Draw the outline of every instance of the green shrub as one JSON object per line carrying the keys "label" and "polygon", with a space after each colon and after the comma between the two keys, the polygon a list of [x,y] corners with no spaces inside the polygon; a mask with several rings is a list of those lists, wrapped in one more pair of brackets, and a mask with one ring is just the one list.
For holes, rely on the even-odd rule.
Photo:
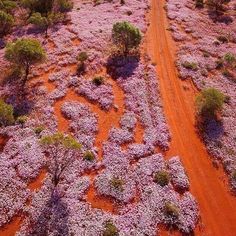
{"label": "green shrub", "polygon": [[80,52],[77,57],[77,60],[80,62],[85,62],[88,58],[88,54],[87,53],[83,51],[84,52]]}
{"label": "green shrub", "polygon": [[58,0],[59,11],[63,13],[66,12],[70,11],[73,7],[73,3],[71,1],[67,0]]}
{"label": "green shrub", "polygon": [[104,82],[104,77],[100,76],[96,76],[98,77],[93,78],[93,80],[92,80],[95,85],[98,86],[102,85]]}
{"label": "green shrub", "polygon": [[154,182],[156,182],[158,184],[163,187],[163,186],[168,185],[168,184],[170,180],[170,176],[168,172],[163,170],[164,171],[159,171],[154,174]]}
{"label": "green shrub", "polygon": [[195,6],[198,8],[204,8],[204,0],[195,0]]}
{"label": "green shrub", "polygon": [[107,221],[105,224],[105,228],[103,232],[103,236],[117,236],[119,235],[117,227],[115,226],[111,220]]}
{"label": "green shrub", "polygon": [[170,202],[166,202],[164,206],[164,213],[166,216],[171,218],[175,218],[175,219],[179,217],[180,211],[179,209],[174,203]]}
{"label": "green shrub", "polygon": [[0,11],[0,37],[1,37],[9,33],[14,23],[14,21],[13,17],[9,14],[3,11]]}
{"label": "green shrub", "polygon": [[133,26],[133,25],[126,21],[122,21],[124,22],[118,22],[113,25],[112,34],[113,43],[118,47],[121,52],[125,55],[129,54],[130,50],[135,49],[138,47],[141,42],[142,37],[139,29]]}
{"label": "green shrub", "polygon": [[198,115],[205,118],[215,118],[217,113],[222,111],[225,99],[225,95],[218,90],[214,88],[209,88],[202,90],[200,94],[196,97],[196,110]]}
{"label": "green shrub", "polygon": [[0,0],[0,10],[2,10],[8,13],[12,13],[13,10],[17,7],[17,3],[15,1],[7,0]]}
{"label": "green shrub", "polygon": [[45,128],[45,127],[41,125],[36,127],[35,126],[34,131],[36,135],[40,135],[41,133]]}
{"label": "green shrub", "polygon": [[23,126],[26,122],[28,118],[28,117],[24,115],[22,116],[17,117],[17,120],[16,120],[18,124],[22,125]]}
{"label": "green shrub", "polygon": [[15,119],[14,120],[14,115],[13,115],[14,113],[12,105],[6,103],[2,100],[0,100],[0,125],[3,126],[12,125],[14,123]]}
{"label": "green shrub", "polygon": [[12,43],[7,44],[5,54],[5,58],[10,62],[11,62],[17,66],[22,68],[25,72],[25,76],[23,80],[23,85],[25,85],[26,81],[27,81],[29,72],[30,72],[30,68],[34,65],[43,62],[46,57],[45,51],[42,47],[39,41],[35,39],[25,38],[21,38],[23,39],[19,39]]}
{"label": "green shrub", "polygon": [[223,57],[224,60],[227,66],[234,67],[236,62],[236,58],[235,54],[231,53],[226,53]]}
{"label": "green shrub", "polygon": [[123,184],[124,186],[124,181],[121,179],[117,177],[113,177],[110,181],[110,183],[112,186],[113,187],[117,190],[122,191],[120,192],[124,191]]}
{"label": "green shrub", "polygon": [[83,159],[91,162],[95,159],[95,157],[94,153],[90,151],[86,151],[83,156]]}
{"label": "green shrub", "polygon": [[217,37],[217,40],[221,42],[222,43],[228,43],[229,41],[227,37],[222,35],[221,35]]}
{"label": "green shrub", "polygon": [[193,62],[190,62],[186,61],[182,63],[182,66],[187,69],[193,70],[194,71],[198,70],[198,66],[197,63]]}

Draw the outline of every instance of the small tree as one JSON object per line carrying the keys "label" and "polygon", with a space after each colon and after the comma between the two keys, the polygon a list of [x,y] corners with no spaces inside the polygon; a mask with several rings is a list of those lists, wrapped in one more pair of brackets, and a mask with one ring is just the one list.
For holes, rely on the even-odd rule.
{"label": "small tree", "polygon": [[123,188],[124,182],[121,178],[117,177],[112,177],[112,179],[110,181],[111,186],[113,187],[117,190],[121,192],[124,191],[124,186]]}
{"label": "small tree", "polygon": [[208,88],[203,90],[202,90],[200,94],[197,96],[196,101],[196,109],[197,115],[204,119],[207,118],[216,118],[217,113],[222,111],[223,106],[225,99],[225,95],[218,90],[214,88]]}
{"label": "small tree", "polygon": [[180,210],[177,205],[176,205],[173,203],[168,201],[168,202],[165,203],[164,208],[164,214],[166,218],[168,224],[173,225],[177,223],[179,217],[180,211]]}
{"label": "small tree", "polygon": [[13,108],[12,105],[10,105],[6,103],[2,100],[0,100],[0,124],[1,126],[5,126],[13,124],[14,122]]}
{"label": "small tree", "polygon": [[33,24],[44,31],[45,31],[45,37],[49,36],[48,35],[48,29],[54,25],[62,20],[62,15],[58,13],[51,13],[46,16],[44,16],[40,13],[37,12],[32,14],[28,21],[29,23]]}
{"label": "small tree", "polygon": [[55,187],[58,185],[64,172],[76,159],[79,150],[80,150],[81,146],[73,137],[68,135],[64,135],[63,133],[56,133],[52,135],[44,136],[41,140],[41,144],[46,147],[46,150],[45,150],[48,154],[48,159],[47,164],[50,174],[51,172],[52,177],[52,181]]}
{"label": "small tree", "polygon": [[131,24],[128,22],[124,21],[122,22],[118,22],[113,25],[112,34],[112,39],[115,45],[119,46],[118,47],[124,55],[130,54],[129,53],[132,48],[133,49],[137,48],[141,42],[142,37],[139,29],[135,27]]}
{"label": "small tree", "polygon": [[168,184],[170,180],[170,176],[168,172],[166,171],[159,171],[155,173],[154,178],[154,182],[155,182],[161,186],[163,187]]}
{"label": "small tree", "polygon": [[0,11],[0,37],[1,37],[7,34],[11,29],[13,25],[14,21],[13,17],[9,14],[3,11]]}
{"label": "small tree", "polygon": [[2,10],[8,13],[12,13],[13,10],[17,7],[17,3],[15,1],[7,0],[0,0],[0,10]]}
{"label": "small tree", "polygon": [[78,63],[79,61],[77,68],[77,74],[80,75],[83,73],[84,73],[84,72],[86,68],[85,62],[88,60],[88,54],[85,52],[80,52],[78,56],[77,57]]}
{"label": "small tree", "polygon": [[206,2],[206,6],[207,5],[209,10],[213,11],[217,14],[218,14],[224,10],[224,6],[230,2],[230,0],[207,0]]}
{"label": "small tree", "polygon": [[23,79],[23,86],[25,85],[26,81],[27,81],[31,66],[43,62],[46,57],[46,54],[39,41],[34,39],[19,39],[15,42],[7,44],[6,50],[5,53],[5,58],[9,61],[23,69],[25,73],[25,75]]}
{"label": "small tree", "polygon": [[109,221],[106,221],[105,226],[105,228],[103,232],[103,236],[117,236],[119,235],[117,227],[115,226],[111,220],[107,220]]}

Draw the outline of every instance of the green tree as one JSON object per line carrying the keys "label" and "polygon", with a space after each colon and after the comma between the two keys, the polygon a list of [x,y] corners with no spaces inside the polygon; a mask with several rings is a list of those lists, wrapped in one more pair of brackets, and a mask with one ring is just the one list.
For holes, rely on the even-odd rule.
{"label": "green tree", "polygon": [[45,147],[45,151],[48,153],[47,164],[49,171],[50,172],[52,177],[52,181],[55,187],[57,186],[65,170],[75,161],[77,156],[78,156],[78,152],[81,148],[81,146],[72,136],[63,134],[59,132],[54,134],[42,137],[40,141],[43,146]]}
{"label": "green tree", "polygon": [[1,126],[5,126],[13,124],[14,122],[13,108],[12,105],[10,105],[6,103],[2,100],[0,100],[0,124]]}
{"label": "green tree", "polygon": [[14,18],[9,14],[3,11],[0,11],[0,37],[1,37],[7,34],[11,29],[14,23]]}
{"label": "green tree", "polygon": [[25,73],[25,75],[23,79],[23,85],[25,85],[26,81],[27,81],[30,70],[30,69],[33,65],[38,64],[44,61],[46,57],[46,54],[39,41],[35,39],[19,39],[15,42],[7,44],[5,54],[5,58],[9,61],[23,69]]}
{"label": "green tree", "polygon": [[216,118],[217,113],[222,111],[225,99],[225,95],[218,90],[214,88],[208,88],[203,90],[202,90],[200,94],[196,97],[196,109],[197,115],[198,115],[202,118]]}
{"label": "green tree", "polygon": [[105,228],[103,232],[103,236],[117,236],[119,235],[117,227],[115,226],[111,220],[107,220],[109,221],[106,221],[105,226]]}
{"label": "green tree", "polygon": [[45,31],[45,35],[47,38],[48,34],[48,29],[54,25],[62,20],[62,15],[58,13],[51,13],[46,16],[43,16],[41,13],[37,12],[35,13],[33,13],[29,19],[28,22],[36,26],[44,31]]}
{"label": "green tree", "polygon": [[230,2],[230,0],[207,0],[206,3],[207,6],[209,10],[216,12],[218,14],[222,12],[223,10],[224,12],[224,6]]}
{"label": "green tree", "polygon": [[163,187],[168,184],[170,180],[170,176],[168,172],[163,170],[164,171],[159,171],[155,173],[154,178],[154,182],[155,182],[161,186]]}
{"label": "green tree", "polygon": [[2,10],[8,13],[12,13],[13,10],[17,7],[17,3],[15,1],[7,0],[0,0],[0,10]]}
{"label": "green tree", "polygon": [[118,46],[119,50],[125,55],[129,54],[130,50],[133,49],[137,48],[141,42],[142,37],[139,29],[133,26],[133,25],[126,21],[122,21],[124,22],[118,22],[113,25],[112,34],[113,43]]}

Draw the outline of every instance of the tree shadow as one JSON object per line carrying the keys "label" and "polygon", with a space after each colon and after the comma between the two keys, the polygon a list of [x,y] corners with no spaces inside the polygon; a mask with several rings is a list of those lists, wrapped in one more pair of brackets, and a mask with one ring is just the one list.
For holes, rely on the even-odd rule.
{"label": "tree shadow", "polygon": [[223,136],[224,132],[224,127],[222,122],[212,119],[209,119],[211,120],[206,121],[204,125],[204,131],[207,138],[211,141],[216,141],[218,140]]}
{"label": "tree shadow", "polygon": [[53,235],[60,236],[65,236],[69,235],[68,220],[68,207],[66,203],[62,200],[57,191],[58,190],[52,190],[52,192],[50,198],[46,203],[44,208],[43,208],[41,213],[37,219],[32,225],[32,227],[30,235],[39,236],[45,236],[49,234],[49,232],[53,232]]}
{"label": "tree shadow", "polygon": [[119,55],[113,55],[108,58],[106,66],[107,68],[107,72],[112,78],[116,79],[119,77],[121,77],[126,78],[131,76],[137,67],[139,63],[140,57],[139,55],[131,55],[127,56]]}

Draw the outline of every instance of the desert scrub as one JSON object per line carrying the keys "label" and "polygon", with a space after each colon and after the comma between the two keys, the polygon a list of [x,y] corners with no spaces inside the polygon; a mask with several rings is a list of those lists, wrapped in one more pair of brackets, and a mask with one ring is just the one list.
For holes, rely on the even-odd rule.
{"label": "desert scrub", "polygon": [[187,69],[194,70],[192,71],[197,71],[198,70],[198,66],[197,63],[193,62],[186,61],[182,63],[182,66]]}
{"label": "desert scrub", "polygon": [[92,162],[95,158],[95,156],[93,152],[88,150],[83,154],[83,158],[84,160]]}
{"label": "desert scrub", "polygon": [[41,133],[45,128],[44,126],[40,125],[36,127],[35,126],[34,131],[36,135],[40,135]]}
{"label": "desert scrub", "polygon": [[164,206],[163,212],[166,219],[166,223],[170,225],[174,225],[178,222],[179,214],[180,216],[180,211],[179,207],[175,204],[169,201],[165,203]]}
{"label": "desert scrub", "polygon": [[0,9],[0,37],[4,36],[9,33],[14,23],[14,18],[9,14],[4,11],[1,11]]}
{"label": "desert scrub", "polygon": [[14,114],[13,116],[14,111],[12,105],[6,103],[2,100],[0,100],[0,126],[4,126],[11,125],[14,123],[15,119],[14,118]]}
{"label": "desert scrub", "polygon": [[103,84],[105,80],[104,81],[104,77],[100,76],[96,76],[98,77],[94,77],[92,81],[96,86],[99,86]]}
{"label": "desert scrub", "polygon": [[154,182],[158,184],[163,187],[166,185],[168,185],[168,184],[170,180],[170,176],[168,172],[164,170],[160,171],[159,171],[154,174]]}
{"label": "desert scrub", "polygon": [[121,192],[124,191],[124,186],[123,188],[124,182],[121,178],[117,177],[112,177],[112,179],[110,181],[111,186],[117,190]]}
{"label": "desert scrub", "polygon": [[26,122],[28,118],[28,117],[24,115],[22,116],[17,117],[16,122],[22,126],[23,127]]}
{"label": "desert scrub", "polygon": [[223,57],[223,59],[227,67],[234,68],[236,65],[236,58],[235,54],[228,52],[230,53],[226,53]]}
{"label": "desert scrub", "polygon": [[105,228],[103,232],[103,236],[117,236],[119,235],[117,227],[115,226],[111,220],[107,221],[105,224]]}
{"label": "desert scrub", "polygon": [[208,88],[203,90],[202,90],[200,94],[196,97],[196,102],[195,100],[196,106],[196,111],[197,115],[205,119],[205,118],[216,119],[216,115],[222,111],[225,100],[225,95],[221,92],[218,90],[214,88]]}
{"label": "desert scrub", "polygon": [[77,74],[80,75],[84,73],[86,69],[86,65],[85,63],[88,59],[88,55],[87,53],[83,51],[84,52],[80,52],[77,57],[78,64],[77,67]]}

